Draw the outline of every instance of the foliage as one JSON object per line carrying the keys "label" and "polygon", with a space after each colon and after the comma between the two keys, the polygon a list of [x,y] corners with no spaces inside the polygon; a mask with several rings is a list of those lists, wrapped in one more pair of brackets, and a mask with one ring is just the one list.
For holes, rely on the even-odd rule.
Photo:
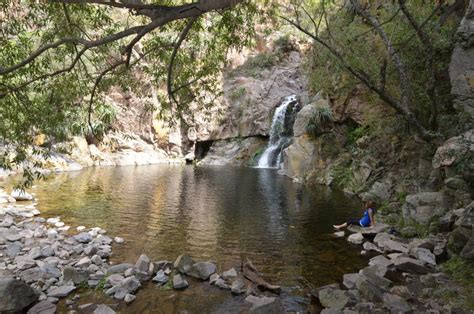
{"label": "foliage", "polygon": [[442,270],[447,274],[460,283],[474,285],[474,263],[464,260],[460,256],[455,255],[446,262],[441,265]]}
{"label": "foliage", "polygon": [[253,153],[253,154],[250,159],[249,164],[252,166],[254,166],[258,164],[258,161],[260,158],[265,149],[265,147],[263,146],[259,148]]}
{"label": "foliage", "polygon": [[351,182],[353,177],[352,170],[350,164],[344,163],[340,163],[342,164],[335,165],[332,169],[333,180],[334,184],[341,188],[347,187],[350,183]]}
{"label": "foliage", "polygon": [[104,289],[105,284],[107,280],[107,277],[103,277],[98,283],[95,289],[95,290],[99,291]]}
{"label": "foliage", "polygon": [[[301,4],[315,21],[311,20],[301,9],[297,9],[301,22],[307,29],[316,32],[318,36],[330,44],[347,64],[354,68],[363,70],[370,77],[382,81],[381,73],[385,72],[383,89],[398,99],[401,93],[398,73],[380,37],[364,19],[354,13],[348,1],[320,0],[322,1],[305,1]],[[400,10],[396,1],[387,1],[374,5],[367,5],[369,12],[383,23],[382,28],[388,34],[407,69],[412,93],[409,108],[423,125],[427,126],[432,110],[431,101],[426,88],[426,83],[430,74],[426,65],[424,45],[417,37],[414,30]],[[458,22],[457,18],[451,18],[441,26],[438,15],[432,15],[436,2],[407,1],[407,7],[419,24],[423,23],[423,29],[432,39],[435,70],[437,81],[435,85],[438,103],[442,105],[441,111],[449,113],[451,106],[449,81],[446,77]],[[310,87],[314,93],[321,91],[336,98],[351,94],[360,81],[354,78],[336,56],[320,44],[315,42],[307,63]],[[380,102],[376,97],[370,100],[374,104]],[[315,31],[314,22],[319,25],[319,29]]]}
{"label": "foliage", "polygon": [[309,119],[308,123],[306,126],[306,131],[311,137],[315,138],[324,133],[331,127],[334,120],[334,116],[333,115],[330,107],[326,106],[322,106],[320,107],[316,107],[313,114]]}
{"label": "foliage", "polygon": [[245,95],[246,93],[246,88],[244,87],[238,87],[240,88],[236,88],[230,92],[229,97],[230,99],[234,101],[239,99]]}

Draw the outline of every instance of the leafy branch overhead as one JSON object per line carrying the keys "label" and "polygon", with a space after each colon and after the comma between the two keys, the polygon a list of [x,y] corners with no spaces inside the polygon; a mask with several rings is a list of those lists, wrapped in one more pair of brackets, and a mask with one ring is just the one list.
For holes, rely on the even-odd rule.
{"label": "leafy branch overhead", "polygon": [[[257,7],[242,0],[210,0],[185,3],[178,1],[158,1],[154,4],[138,1],[66,0],[52,0],[45,3],[30,2],[26,5],[14,0],[6,0],[0,6],[1,27],[0,68],[0,114],[9,122],[0,129],[0,136],[9,141],[28,140],[27,130],[32,126],[59,139],[69,132],[71,116],[84,115],[93,133],[92,123],[94,108],[100,104],[101,98],[95,96],[113,84],[120,84],[126,91],[145,85],[131,79],[134,73],[128,69],[135,64],[140,64],[139,70],[154,79],[154,85],[159,86],[168,80],[168,100],[161,103],[166,107],[174,103],[175,110],[184,111],[189,101],[200,101],[204,104],[205,95],[217,93],[213,80],[225,61],[225,55],[228,50],[250,44],[254,31],[250,25],[259,11]],[[45,111],[51,113],[46,120],[43,116]],[[198,93],[202,99],[195,99]],[[199,93],[195,91],[199,83]]]}

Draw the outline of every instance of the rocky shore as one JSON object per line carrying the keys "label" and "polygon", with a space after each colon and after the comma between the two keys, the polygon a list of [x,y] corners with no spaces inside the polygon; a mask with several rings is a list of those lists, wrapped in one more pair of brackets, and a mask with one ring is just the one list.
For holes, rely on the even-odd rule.
{"label": "rocky shore", "polygon": [[81,292],[85,289],[101,290],[110,297],[120,302],[131,303],[136,299],[135,295],[146,282],[151,281],[166,289],[185,290],[189,285],[187,278],[191,277],[203,282],[208,281],[218,289],[228,290],[231,295],[246,295],[244,305],[250,311],[260,311],[281,312],[282,308],[278,298],[281,288],[267,283],[249,260],[237,268],[232,268],[219,274],[216,264],[209,262],[197,262],[187,255],[181,255],[174,261],[153,261],[143,253],[134,264],[126,263],[112,264],[107,260],[112,254],[112,246],[122,244],[125,240],[119,237],[112,238],[106,235],[106,230],[97,227],[89,228],[80,226],[73,230],[58,218],[42,218],[34,202],[24,205],[16,201],[33,201],[33,195],[17,191],[9,195],[0,190],[0,313],[55,313],[59,299],[68,297],[66,303],[70,313],[115,313],[111,306],[104,304],[80,304]]}

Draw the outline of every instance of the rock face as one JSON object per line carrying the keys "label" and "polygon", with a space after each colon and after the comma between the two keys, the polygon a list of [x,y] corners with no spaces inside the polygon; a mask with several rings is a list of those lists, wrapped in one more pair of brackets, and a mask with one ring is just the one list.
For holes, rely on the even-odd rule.
{"label": "rock face", "polygon": [[474,119],[474,41],[474,4],[471,0],[469,7],[457,31],[457,43],[454,49],[449,69],[452,89],[451,92],[453,96],[455,108],[462,114],[470,116],[471,120]]}
{"label": "rock face", "polygon": [[5,313],[11,312],[12,313],[21,312],[38,300],[39,293],[32,288],[21,281],[11,278],[5,277],[7,278],[0,278],[0,312],[2,313],[7,312]]}
{"label": "rock face", "polygon": [[442,192],[423,192],[421,193],[409,195],[406,197],[406,201],[403,207],[403,214],[404,218],[413,220],[418,223],[424,224],[428,224],[431,218],[436,215],[441,216],[445,214],[448,209],[450,205],[450,199]]}

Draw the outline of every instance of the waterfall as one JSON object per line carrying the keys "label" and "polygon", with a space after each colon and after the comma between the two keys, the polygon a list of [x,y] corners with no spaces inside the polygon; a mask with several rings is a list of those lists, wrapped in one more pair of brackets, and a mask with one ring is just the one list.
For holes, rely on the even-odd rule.
{"label": "waterfall", "polygon": [[[269,142],[265,150],[262,154],[258,162],[258,168],[279,168],[281,161],[282,150],[288,145],[291,140],[291,131],[288,132],[285,121],[286,119],[288,108],[297,101],[296,95],[292,95],[286,97],[276,109],[272,121]],[[288,127],[292,128],[292,124]]]}

